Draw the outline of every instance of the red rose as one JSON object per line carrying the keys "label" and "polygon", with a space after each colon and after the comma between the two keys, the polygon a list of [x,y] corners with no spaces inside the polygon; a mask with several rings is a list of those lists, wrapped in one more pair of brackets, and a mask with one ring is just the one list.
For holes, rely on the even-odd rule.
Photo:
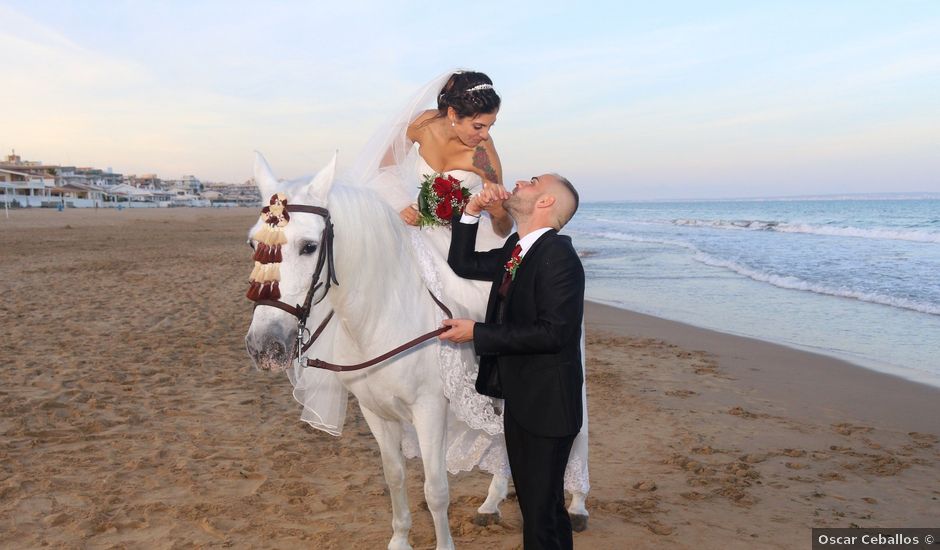
{"label": "red rose", "polygon": [[441,219],[442,221],[449,222],[453,212],[453,208],[451,203],[449,199],[445,199],[440,202],[437,206],[435,212],[437,217]]}
{"label": "red rose", "polygon": [[433,187],[434,192],[440,197],[444,197],[448,194],[451,189],[452,185],[448,180],[442,177],[437,177],[434,182]]}

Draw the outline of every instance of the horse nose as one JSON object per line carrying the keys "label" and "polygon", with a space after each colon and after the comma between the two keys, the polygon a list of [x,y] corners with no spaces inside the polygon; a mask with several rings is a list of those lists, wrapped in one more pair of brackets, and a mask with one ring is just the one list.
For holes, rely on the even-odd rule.
{"label": "horse nose", "polygon": [[259,343],[250,338],[246,338],[246,348],[256,368],[263,370],[280,370],[288,368],[292,359],[292,356],[286,344],[278,339],[274,338],[265,338]]}

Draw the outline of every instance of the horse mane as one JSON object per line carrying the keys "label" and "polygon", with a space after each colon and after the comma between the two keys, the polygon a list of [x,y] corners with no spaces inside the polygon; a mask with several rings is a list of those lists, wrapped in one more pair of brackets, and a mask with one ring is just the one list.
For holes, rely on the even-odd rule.
{"label": "horse mane", "polygon": [[[339,285],[331,290],[329,296],[335,308],[344,312],[344,322],[352,333],[371,338],[378,334],[387,335],[391,332],[411,333],[413,324],[415,304],[420,303],[426,291],[418,270],[408,232],[398,215],[374,191],[360,187],[336,183],[329,192],[328,205],[334,225],[334,259]],[[390,326],[389,318],[401,320]]]}

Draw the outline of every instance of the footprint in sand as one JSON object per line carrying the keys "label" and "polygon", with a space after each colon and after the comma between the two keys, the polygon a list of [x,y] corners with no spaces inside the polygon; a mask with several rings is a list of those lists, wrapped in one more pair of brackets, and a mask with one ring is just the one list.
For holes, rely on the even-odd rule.
{"label": "footprint in sand", "polygon": [[690,397],[697,394],[697,392],[690,390],[670,390],[665,392],[666,395],[675,397],[686,398]]}
{"label": "footprint in sand", "polygon": [[744,409],[740,406],[736,406],[729,410],[728,413],[729,414],[742,417],[742,418],[753,419],[759,418],[767,416],[767,415],[757,413],[753,413]]}
{"label": "footprint in sand", "polygon": [[840,423],[838,424],[833,424],[832,427],[834,431],[840,434],[848,436],[858,432],[862,433],[866,433],[871,432],[874,428],[863,426],[859,426],[853,425],[849,423]]}
{"label": "footprint in sand", "polygon": [[936,435],[916,432],[909,432],[909,436],[913,441],[915,446],[921,448],[930,448],[940,441]]}

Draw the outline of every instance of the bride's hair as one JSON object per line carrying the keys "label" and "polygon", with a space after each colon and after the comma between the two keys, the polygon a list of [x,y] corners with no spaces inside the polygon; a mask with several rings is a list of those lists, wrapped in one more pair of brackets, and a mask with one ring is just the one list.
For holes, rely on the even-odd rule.
{"label": "bride's hair", "polygon": [[459,118],[492,113],[499,109],[501,100],[493,87],[492,81],[485,73],[469,71],[459,71],[452,74],[441,90],[438,96],[438,117],[446,116],[448,107],[453,108]]}

